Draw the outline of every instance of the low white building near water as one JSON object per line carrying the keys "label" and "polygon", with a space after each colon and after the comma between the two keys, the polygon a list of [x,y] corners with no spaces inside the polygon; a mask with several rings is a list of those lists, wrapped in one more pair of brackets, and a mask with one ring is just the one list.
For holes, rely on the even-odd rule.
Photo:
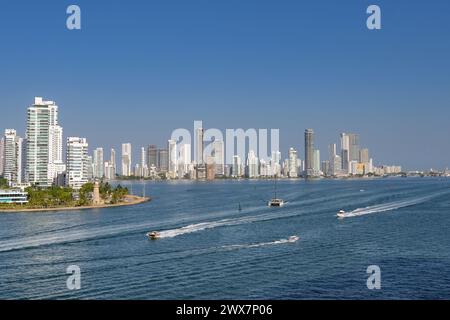
{"label": "low white building near water", "polygon": [[11,189],[9,190],[0,190],[0,204],[24,204],[28,203],[28,193],[20,190]]}

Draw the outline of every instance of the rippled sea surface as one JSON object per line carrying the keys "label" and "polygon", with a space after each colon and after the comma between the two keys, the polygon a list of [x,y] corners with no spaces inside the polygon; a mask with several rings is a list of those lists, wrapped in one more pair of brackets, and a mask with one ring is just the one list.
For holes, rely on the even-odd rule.
{"label": "rippled sea surface", "polygon": [[[450,299],[450,179],[405,178],[368,180],[312,181],[295,180],[278,182],[279,195],[288,202],[284,208],[267,208],[267,200],[272,197],[274,184],[270,181],[163,182],[132,183],[127,185],[136,194],[142,194],[144,188],[154,201],[137,206],[86,211],[0,214],[0,299]],[[81,291],[68,291],[66,270],[71,264],[81,267]],[[381,267],[381,290],[373,291],[367,289],[367,268],[370,264]],[[162,239],[154,241],[146,239],[146,232],[160,230]],[[346,210],[347,218],[337,219],[335,215],[340,208]],[[287,240],[292,236],[300,236],[299,240]]]}

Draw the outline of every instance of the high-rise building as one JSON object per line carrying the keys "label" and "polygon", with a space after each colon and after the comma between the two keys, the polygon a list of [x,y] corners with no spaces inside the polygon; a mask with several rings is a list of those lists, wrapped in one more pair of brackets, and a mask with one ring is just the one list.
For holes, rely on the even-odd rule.
{"label": "high-rise building", "polygon": [[204,148],[204,129],[202,128],[197,128],[195,131],[195,136],[194,147],[195,151],[194,156],[194,160],[197,165],[201,165],[204,164],[204,154],[203,156]]}
{"label": "high-rise building", "polygon": [[313,167],[314,175],[320,175],[320,167],[321,163],[320,158],[320,150],[316,149],[314,149],[313,154]]}
{"label": "high-rise building", "polygon": [[250,150],[248,154],[247,161],[247,174],[248,178],[255,178],[259,177],[259,160],[254,151],[252,150]]}
{"label": "high-rise building", "polygon": [[132,175],[132,147],[130,143],[126,143],[122,144],[122,176],[126,176],[127,177]]}
{"label": "high-rise building", "polygon": [[27,141],[27,151],[26,170],[28,179],[31,184],[43,187],[48,187],[54,182],[53,180],[58,173],[52,170],[62,167],[62,128],[58,124],[58,106],[52,101],[45,101],[40,97],[36,97],[33,105],[28,108],[26,137]]}
{"label": "high-rise building", "polygon": [[104,155],[103,148],[97,148],[94,150],[93,157],[93,174],[94,178],[101,179],[105,176],[104,169]]}
{"label": "high-rise building", "polygon": [[175,140],[168,140],[168,159],[169,167],[168,171],[170,179],[174,179],[177,177],[178,157],[177,148],[177,144]]}
{"label": "high-rise building", "polygon": [[297,152],[294,148],[290,148],[289,150],[288,167],[288,175],[290,178],[294,178],[298,177],[298,161]]}
{"label": "high-rise building", "polygon": [[329,160],[326,160],[321,162],[321,170],[324,175],[328,175],[330,171],[330,164]]}
{"label": "high-rise building", "polygon": [[3,177],[4,171],[4,146],[5,140],[4,142],[4,137],[0,137],[0,177]]}
{"label": "high-rise building", "polygon": [[158,162],[159,172],[163,173],[167,173],[169,169],[169,161],[168,150],[166,149],[159,149],[158,152]]}
{"label": "high-rise building", "polygon": [[158,150],[156,145],[149,145],[147,148],[147,164],[148,168],[155,167],[158,169],[159,169],[158,162]]}
{"label": "high-rise building", "polygon": [[306,129],[305,132],[304,136],[305,140],[305,173],[307,177],[315,175],[314,174],[314,150],[314,131],[311,129]]}
{"label": "high-rise building", "polygon": [[9,183],[14,183],[18,184],[22,183],[24,178],[23,165],[23,142],[24,140],[16,134],[16,130],[12,129],[6,129],[3,139],[3,176],[7,179]]}
{"label": "high-rise building", "polygon": [[66,184],[73,189],[78,190],[85,184],[89,181],[90,169],[92,166],[92,158],[88,154],[88,144],[86,138],[72,137],[67,137],[67,159],[66,163],[67,167]]}
{"label": "high-rise building", "polygon": [[208,156],[206,159],[206,179],[210,181],[214,180],[216,175],[215,174],[215,157],[211,156]]}
{"label": "high-rise building", "polygon": [[340,138],[341,136],[341,151],[342,169],[345,174],[349,173],[350,165],[349,167],[350,157],[350,139],[349,135],[345,133],[341,133]]}
{"label": "high-rise building", "polygon": [[350,161],[359,161],[360,153],[359,138],[359,134],[349,133],[341,133],[341,150],[342,166],[342,170],[346,173],[351,173],[351,168]]}
{"label": "high-rise building", "polygon": [[5,167],[5,137],[1,137],[0,140],[0,177],[3,177],[3,171]]}
{"label": "high-rise building", "polygon": [[348,134],[349,138],[349,155],[350,161],[359,161],[360,153],[359,134],[350,133]]}
{"label": "high-rise building", "polygon": [[212,142],[212,156],[214,157],[215,169],[215,175],[218,176],[224,176],[225,173],[224,168],[225,163],[224,152],[224,144],[222,140],[216,140]]}
{"label": "high-rise building", "polygon": [[178,169],[178,176],[179,178],[183,178],[188,174],[189,174],[190,169],[189,168],[192,161],[191,158],[191,144],[180,144],[179,147]]}
{"label": "high-rise building", "polygon": [[359,162],[362,163],[369,163],[369,150],[366,148],[364,148],[360,150],[359,158]]}
{"label": "high-rise building", "polygon": [[269,176],[273,176],[277,177],[281,175],[281,163],[280,165],[281,159],[281,153],[278,151],[272,151],[271,156],[269,167]]}
{"label": "high-rise building", "polygon": [[232,172],[232,176],[236,178],[238,178],[242,177],[242,162],[241,158],[237,155],[233,156]]}
{"label": "high-rise building", "polygon": [[110,162],[111,178],[109,179],[115,179],[117,172],[117,171],[116,152],[114,148],[111,148],[110,155]]}

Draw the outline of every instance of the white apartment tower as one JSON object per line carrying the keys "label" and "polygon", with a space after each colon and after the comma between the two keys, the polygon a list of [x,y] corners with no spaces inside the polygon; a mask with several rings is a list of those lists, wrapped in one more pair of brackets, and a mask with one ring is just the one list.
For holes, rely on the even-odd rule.
{"label": "white apartment tower", "polygon": [[215,175],[218,176],[223,176],[225,173],[224,166],[225,162],[224,153],[224,144],[222,140],[216,140],[212,142],[212,156],[214,157],[215,169]]}
{"label": "white apartment tower", "polygon": [[23,167],[23,139],[17,135],[15,129],[6,129],[5,134],[3,140],[3,176],[7,179],[9,183],[22,183],[24,178]]}
{"label": "white apartment tower", "polygon": [[170,178],[173,179],[177,177],[177,161],[178,163],[177,155],[178,157],[177,150],[177,144],[175,140],[168,140],[168,160],[169,166],[168,173]]}
{"label": "white apartment tower", "polygon": [[66,184],[76,190],[79,190],[83,185],[89,181],[89,167],[91,164],[89,159],[88,150],[88,144],[86,138],[71,137],[67,137],[67,171]]}
{"label": "white apartment tower", "polygon": [[259,177],[259,160],[254,151],[252,150],[250,150],[248,154],[247,161],[247,170],[248,170],[247,174],[249,178],[255,178]]}
{"label": "white apartment tower", "polygon": [[58,106],[52,101],[45,101],[40,97],[36,97],[33,105],[28,108],[27,119],[27,127],[26,132],[27,146],[26,151],[27,155],[26,166],[27,177],[29,182],[38,186],[47,187],[53,184],[53,179],[57,176],[59,171],[64,167],[62,160],[62,128],[58,124]]}
{"label": "white apartment tower", "polygon": [[191,158],[191,144],[180,144],[179,147],[178,169],[178,178],[182,178],[190,172],[190,167],[192,159]]}
{"label": "white apartment tower", "polygon": [[298,159],[297,152],[294,148],[290,148],[289,150],[288,169],[288,175],[290,178],[294,178],[298,177]]}
{"label": "white apartment tower", "polygon": [[98,179],[102,179],[105,175],[104,170],[104,155],[103,148],[97,148],[94,150],[93,157],[93,177]]}
{"label": "white apartment tower", "polygon": [[123,144],[122,145],[122,175],[125,176],[131,176],[132,168],[131,156],[132,148],[130,143],[125,143]]}

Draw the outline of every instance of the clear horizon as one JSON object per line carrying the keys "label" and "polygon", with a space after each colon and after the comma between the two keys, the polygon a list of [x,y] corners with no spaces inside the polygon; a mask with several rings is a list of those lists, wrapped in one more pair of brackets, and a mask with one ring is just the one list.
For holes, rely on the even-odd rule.
{"label": "clear horizon", "polygon": [[36,95],[55,101],[60,109],[60,122],[64,129],[64,136],[87,137],[91,149],[104,147],[106,159],[112,146],[118,151],[121,143],[132,142],[135,161],[141,147],[152,143],[164,148],[173,129],[184,128],[192,130],[193,120],[202,119],[205,128],[280,128],[280,150],[286,159],[288,147],[295,147],[304,161],[303,134],[305,128],[314,128],[316,146],[325,157],[329,143],[339,143],[339,132],[360,133],[361,146],[369,148],[375,164],[400,165],[407,169],[443,169],[450,164],[449,135],[450,68],[447,14],[450,3],[437,0],[432,7],[406,1],[377,1],[383,13],[383,30],[369,31],[365,26],[367,1],[352,1],[337,3],[333,1],[279,2],[233,1],[210,3],[203,1],[188,3],[174,1],[160,3],[134,2],[135,6],[114,1],[105,4],[77,1],[82,10],[82,31],[68,31],[65,27],[67,2],[26,3],[22,1],[4,4],[0,16],[0,32],[5,48],[0,65],[3,76],[0,80],[2,91],[0,130],[13,127],[22,137],[25,133],[26,111]]}

